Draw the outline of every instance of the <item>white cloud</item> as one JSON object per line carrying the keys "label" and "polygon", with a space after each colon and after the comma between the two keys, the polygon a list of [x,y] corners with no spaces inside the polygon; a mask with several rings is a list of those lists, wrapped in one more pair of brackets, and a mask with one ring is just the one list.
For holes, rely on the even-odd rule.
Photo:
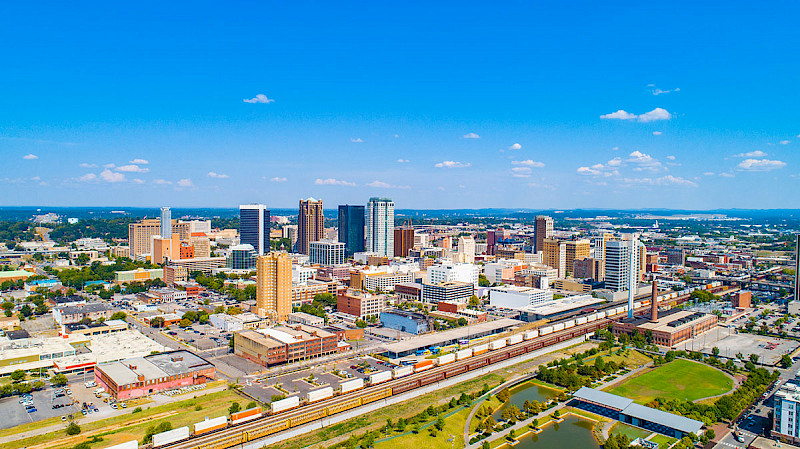
{"label": "white cloud", "polygon": [[531,168],[527,167],[514,167],[510,170],[512,171],[512,176],[517,177],[529,177],[531,172]]}
{"label": "white cloud", "polygon": [[456,161],[450,161],[446,160],[439,163],[435,164],[435,167],[440,168],[463,168],[470,167],[472,163],[467,163]]}
{"label": "white cloud", "polygon": [[620,166],[622,163],[622,159],[618,157],[615,157],[607,162],[607,165],[613,167]]}
{"label": "white cloud", "polygon": [[172,182],[167,180],[161,179],[157,179],[153,181],[152,180],[153,184],[160,185],[168,185],[172,184]]}
{"label": "white cloud", "polygon": [[104,164],[103,167],[106,168],[114,168],[115,166],[115,164],[113,163],[107,163],[109,164]]}
{"label": "white cloud", "polygon": [[605,114],[600,116],[601,119],[633,120],[635,119],[641,122],[648,122],[660,120],[668,120],[672,118],[672,115],[666,110],[662,108],[655,108],[653,110],[640,115],[633,114],[624,110],[619,110],[613,113]]}
{"label": "white cloud", "polygon": [[81,163],[79,166],[83,168],[93,168],[97,167],[97,164],[91,163]]}
{"label": "white cloud", "polygon": [[138,178],[134,178],[133,180],[132,178],[132,182],[136,184],[145,184],[145,181],[142,179]]}
{"label": "white cloud", "polygon": [[333,178],[329,178],[325,179],[317,178],[313,184],[320,185],[332,185],[351,186],[356,186],[356,183],[343,180],[338,180]]}
{"label": "white cloud", "polygon": [[285,177],[274,177],[269,180],[272,182],[287,182],[287,178]]}
{"label": "white cloud", "polygon": [[620,148],[617,146],[616,146],[612,148],[612,151],[618,151]]}
{"label": "white cloud", "polygon": [[733,178],[735,175],[731,173],[720,173],[719,176],[729,178]]}
{"label": "white cloud", "polygon": [[149,164],[149,161],[144,159],[137,158],[130,161],[128,163],[140,165],[145,165]]}
{"label": "white cloud", "polygon": [[144,173],[148,173],[149,169],[144,167],[139,167],[138,165],[130,164],[132,165],[127,165],[116,167],[115,171],[116,170],[120,172]]}
{"label": "white cloud", "polygon": [[666,175],[658,178],[626,178],[621,181],[625,184],[639,184],[644,185],[665,186],[678,185],[676,186],[698,187],[698,185],[694,182],[685,178],[670,175]]}
{"label": "white cloud", "polygon": [[266,104],[274,102],[274,99],[269,99],[266,95],[262,94],[257,94],[254,98],[248,99],[243,99],[243,102],[248,103],[254,104],[257,103]]}
{"label": "white cloud", "polygon": [[520,150],[522,147],[522,145],[518,143],[514,143],[508,148],[511,150]]}
{"label": "white cloud", "polygon": [[376,188],[402,189],[410,189],[410,185],[394,185],[384,182],[376,180],[365,185]]}
{"label": "white cloud", "polygon": [[100,174],[100,178],[105,181],[111,183],[124,182],[126,179],[124,173],[113,172],[109,169],[104,169]]}
{"label": "white cloud", "polygon": [[364,141],[360,138],[350,138],[350,141],[356,143],[363,143]]}
{"label": "white cloud", "polygon": [[184,178],[186,179],[181,179],[177,182],[177,186],[180,187],[192,187],[194,186],[190,178]]}
{"label": "white cloud", "polygon": [[463,138],[468,139],[479,139],[480,137],[479,135],[473,132],[471,132],[464,135],[463,134]]}
{"label": "white cloud", "polygon": [[785,162],[777,160],[759,159],[746,159],[737,165],[738,170],[749,171],[769,171],[782,168],[786,166]]}
{"label": "white cloud", "polygon": [[652,134],[656,136],[658,136],[662,135],[662,132],[660,131],[654,131]]}
{"label": "white cloud", "polygon": [[733,156],[735,157],[758,158],[762,158],[768,155],[768,153],[759,150],[755,150],[755,151],[744,153],[740,153]]}
{"label": "white cloud", "polygon": [[783,140],[779,142],[781,145],[788,145],[790,142],[790,140]]}
{"label": "white cloud", "polygon": [[716,174],[713,172],[704,172],[703,175],[708,176],[713,176]]}
{"label": "white cloud", "polygon": [[408,163],[411,162],[407,159],[402,159],[402,158],[397,160],[398,163]]}
{"label": "white cloud", "polygon": [[671,161],[673,161],[677,158],[673,155],[670,155],[665,158]]}
{"label": "white cloud", "polygon": [[97,175],[94,173],[88,173],[84,175],[83,175],[78,178],[79,181],[84,182],[88,182],[97,180]]}
{"label": "white cloud", "polygon": [[546,165],[542,162],[536,161],[529,159],[528,160],[516,161],[512,161],[512,165],[517,165],[533,167],[537,168],[541,168],[545,166]]}
{"label": "white cloud", "polygon": [[208,172],[207,176],[212,178],[225,179],[230,177],[226,174],[218,173],[211,171],[212,172]]}
{"label": "white cloud", "polygon": [[663,168],[662,164],[656,159],[649,155],[636,150],[630,153],[628,161],[629,162],[637,166],[634,170],[639,171],[647,170],[652,171],[657,171]]}
{"label": "white cloud", "polygon": [[[658,95],[670,93],[675,92],[679,92],[681,88],[676,88],[669,90],[663,90],[656,88],[651,91],[653,95],[657,96]],[[655,87],[652,85],[650,85],[650,87]]]}
{"label": "white cloud", "polygon": [[35,160],[40,158],[36,155],[32,154],[28,154],[22,157],[22,158],[26,160]]}
{"label": "white cloud", "polygon": [[394,134],[393,138],[394,137],[395,138],[399,138],[400,137],[399,134]]}
{"label": "white cloud", "polygon": [[582,166],[577,169],[577,173],[581,175],[598,176],[604,174],[601,170],[593,168],[586,166]]}

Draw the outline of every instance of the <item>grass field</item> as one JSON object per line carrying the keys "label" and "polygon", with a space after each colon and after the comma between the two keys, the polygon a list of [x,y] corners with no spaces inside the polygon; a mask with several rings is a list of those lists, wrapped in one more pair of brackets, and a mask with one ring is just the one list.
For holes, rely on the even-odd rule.
{"label": "grass field", "polygon": [[463,448],[464,446],[462,437],[465,423],[471,408],[466,408],[445,419],[445,425],[442,431],[438,432],[436,437],[431,436],[429,431],[433,426],[421,430],[419,434],[412,434],[400,436],[387,441],[376,443],[374,447],[377,449],[418,449],[422,448],[441,449],[447,449],[451,448],[450,435],[455,435],[452,448]]}
{"label": "grass field", "polygon": [[668,447],[674,443],[677,439],[660,434],[656,434],[656,435],[652,437],[649,441],[654,441],[652,442],[658,443],[660,448],[664,448]]}
{"label": "grass field", "polygon": [[609,351],[603,351],[597,355],[588,358],[584,360],[584,364],[593,364],[595,359],[598,357],[602,357],[606,363],[612,361],[619,365],[620,363],[624,362],[628,368],[644,365],[653,360],[650,357],[632,349],[625,350],[622,355],[617,355],[617,353],[619,348],[614,348]]}
{"label": "grass field", "polygon": [[654,432],[645,430],[622,423],[618,423],[613,426],[611,430],[611,434],[620,434],[627,435],[631,441],[637,438],[645,438]]}
{"label": "grass field", "polygon": [[[29,449],[55,449],[70,448],[95,436],[101,436],[104,441],[92,444],[92,449],[99,449],[133,440],[141,441],[148,427],[157,425],[168,420],[174,428],[185,426],[201,421],[206,417],[213,417],[227,415],[229,407],[233,401],[239,402],[242,407],[250,401],[233,391],[227,390],[198,397],[147,408],[143,407],[143,411],[138,413],[129,413],[98,421],[82,423],[78,421],[82,431],[77,436],[67,436],[63,430],[20,440],[13,442],[14,447],[25,447]],[[203,408],[199,410],[194,409],[199,404]]]}
{"label": "grass field", "polygon": [[693,401],[710,396],[727,393],[733,388],[733,380],[719,370],[703,364],[682,359],[677,359],[671,362],[624,381],[605,391],[629,398],[640,404],[645,404],[658,397]]}

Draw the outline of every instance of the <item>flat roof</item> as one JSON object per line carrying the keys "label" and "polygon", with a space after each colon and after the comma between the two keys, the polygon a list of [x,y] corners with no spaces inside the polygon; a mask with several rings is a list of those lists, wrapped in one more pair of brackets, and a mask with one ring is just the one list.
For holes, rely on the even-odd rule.
{"label": "flat roof", "polygon": [[4,278],[17,277],[24,276],[29,277],[34,275],[34,273],[28,271],[22,270],[13,270],[11,271],[0,271],[0,279]]}
{"label": "flat roof", "polygon": [[623,410],[628,406],[633,403],[633,400],[584,386],[574,393],[573,397],[583,400],[588,401],[619,410]]}
{"label": "flat roof", "polygon": [[493,332],[515,326],[525,324],[524,322],[507,318],[503,318],[485,322],[462,327],[424,335],[412,338],[407,340],[389,344],[381,347],[384,352],[400,353],[440,344],[454,340],[467,339],[473,335],[484,334]]}
{"label": "flat roof", "polygon": [[[710,314],[688,310],[672,309],[664,312],[659,311],[658,321],[654,323],[650,322],[650,318],[649,314],[645,316],[623,319],[622,322],[627,323],[631,323],[637,327],[653,331],[669,333],[673,333],[691,326],[702,320],[709,319],[712,315]],[[679,320],[685,320],[682,324]],[[671,322],[676,325],[670,326]]]}
{"label": "flat roof", "polygon": [[543,304],[528,306],[519,310],[545,316],[560,313],[574,309],[605,302],[604,298],[595,298],[590,295],[578,295],[550,301]]}
{"label": "flat roof", "polygon": [[693,433],[697,434],[703,426],[702,422],[692,419],[633,403],[620,412],[629,416],[666,426],[670,428],[676,429],[686,433]]}
{"label": "flat roof", "polygon": [[174,375],[203,369],[214,366],[210,362],[186,350],[179,350],[146,356],[147,360],[169,375]]}

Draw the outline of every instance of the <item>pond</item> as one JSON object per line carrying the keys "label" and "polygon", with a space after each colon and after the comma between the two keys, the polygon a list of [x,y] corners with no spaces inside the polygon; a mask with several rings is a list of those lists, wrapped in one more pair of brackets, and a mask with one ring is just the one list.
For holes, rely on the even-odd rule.
{"label": "pond", "polygon": [[[563,422],[547,424],[539,434],[529,433],[519,438],[519,444],[513,446],[513,449],[565,449],[569,448],[592,449],[600,449],[601,447],[597,442],[593,435],[592,430],[595,424],[593,421],[570,414],[565,417]],[[504,449],[509,448],[506,445]]]}
{"label": "pond", "polygon": [[510,400],[496,410],[492,417],[497,421],[500,421],[503,410],[510,404],[515,404],[521,411],[525,401],[539,401],[541,404],[558,395],[561,391],[546,387],[530,381],[519,384],[509,389],[511,395]]}

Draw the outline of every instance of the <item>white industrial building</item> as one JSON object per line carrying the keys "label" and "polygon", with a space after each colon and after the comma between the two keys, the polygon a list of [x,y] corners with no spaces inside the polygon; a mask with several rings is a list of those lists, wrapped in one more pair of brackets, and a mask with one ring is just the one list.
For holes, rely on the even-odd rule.
{"label": "white industrial building", "polygon": [[552,291],[529,287],[506,285],[493,287],[489,291],[490,306],[511,309],[519,309],[548,302],[553,300],[553,295]]}
{"label": "white industrial building", "polygon": [[438,284],[444,282],[464,282],[473,284],[476,289],[478,287],[479,273],[479,267],[470,263],[447,263],[449,264],[437,265],[429,267],[427,271],[428,275],[428,283],[433,284]]}

